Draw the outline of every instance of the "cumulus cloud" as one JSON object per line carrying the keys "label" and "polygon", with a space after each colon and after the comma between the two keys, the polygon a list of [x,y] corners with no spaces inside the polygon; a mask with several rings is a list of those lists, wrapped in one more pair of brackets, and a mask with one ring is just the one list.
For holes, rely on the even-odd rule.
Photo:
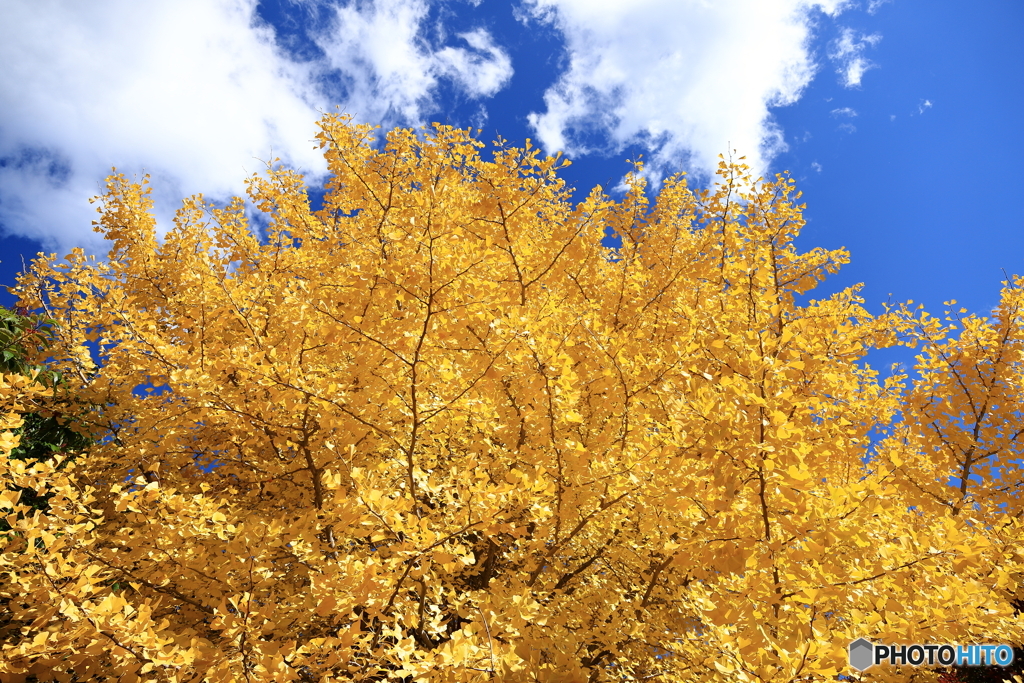
{"label": "cumulus cloud", "polygon": [[[796,102],[816,70],[808,49],[814,9],[837,15],[846,2],[809,2],[802,0],[709,2],[702,0],[644,0],[630,3],[587,0],[529,0],[532,19],[552,23],[565,34],[569,59],[567,70],[545,94],[546,111],[531,113],[529,120],[546,149],[578,155],[590,151],[617,151],[637,142],[653,149],[653,175],[674,171],[685,165],[691,170],[708,172],[715,168],[718,154],[736,149],[756,171],[764,171],[769,161],[786,146],[781,131],[772,118],[769,108]],[[596,145],[595,132],[604,134]]]}
{"label": "cumulus cloud", "polygon": [[[320,153],[313,149],[317,117],[337,105],[369,122],[418,125],[434,105],[433,90],[445,79],[472,99],[492,94],[507,82],[512,72],[509,58],[482,29],[452,37],[453,45],[427,45],[420,33],[427,6],[419,0],[384,0],[374,3],[309,2],[306,7],[333,19],[316,38],[325,56],[299,62],[276,46],[274,30],[257,19],[257,0],[100,0],[84,3],[73,0],[0,0],[0,109],[0,224],[4,232],[39,239],[51,250],[80,246],[99,252],[102,248],[90,227],[95,214],[87,199],[97,194],[112,165],[130,174],[152,174],[159,221],[165,229],[184,195],[200,192],[219,200],[244,191],[243,177],[262,168],[262,161],[277,158],[314,176],[326,171]],[[339,80],[346,84],[342,100],[324,84]]]}
{"label": "cumulus cloud", "polygon": [[839,38],[830,45],[828,56],[836,65],[836,71],[840,76],[841,81],[847,88],[860,87],[864,72],[877,66],[863,55],[864,51],[869,47],[875,46],[881,39],[881,35],[877,34],[866,35],[862,34],[858,35],[853,29],[843,28]]}
{"label": "cumulus cloud", "polygon": [[[201,191],[218,200],[243,191],[243,178],[274,156],[314,176],[325,170],[312,140],[318,113],[339,106],[360,120],[389,126],[422,124],[438,111],[443,84],[477,103],[476,124],[487,120],[486,100],[509,84],[514,67],[507,51],[483,27],[448,35],[428,0],[289,0],[310,41],[301,56],[274,41],[285,40],[257,18],[258,0],[108,0],[0,0],[0,108],[0,225],[5,232],[41,239],[54,249],[81,245],[96,251],[90,224],[95,215],[86,199],[98,193],[111,165],[133,174],[153,174],[159,219],[166,228],[181,196]],[[523,0],[513,7],[520,21],[549,23],[563,35],[567,57],[554,85],[546,92],[544,110],[531,113],[528,121],[547,150],[574,154],[617,152],[634,143],[646,151],[652,176],[681,169],[712,172],[719,154],[735,149],[760,173],[786,144],[771,114],[771,108],[795,102],[817,71],[809,43],[816,22],[849,6],[849,0]],[[880,38],[845,31],[828,52],[853,86],[870,65],[861,53]]]}
{"label": "cumulus cloud", "polygon": [[271,30],[253,26],[254,0],[182,0],[140,3],[128,0],[82,3],[71,0],[6,0],[0,3],[5,20],[0,25],[0,99],[4,113],[0,129],[0,220],[5,229],[64,248],[89,240],[94,212],[88,203],[112,165],[130,172],[148,172],[162,181],[158,189],[178,195],[204,190],[212,194],[236,192],[244,176],[273,154],[308,169],[319,169],[317,155],[311,150],[315,119],[314,93],[300,66],[283,59],[274,46]]}

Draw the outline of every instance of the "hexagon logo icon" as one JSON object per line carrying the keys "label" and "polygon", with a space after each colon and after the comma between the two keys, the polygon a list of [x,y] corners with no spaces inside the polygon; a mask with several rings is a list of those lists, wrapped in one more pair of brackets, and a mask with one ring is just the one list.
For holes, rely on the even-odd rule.
{"label": "hexagon logo icon", "polygon": [[874,647],[872,643],[864,638],[859,638],[848,645],[850,666],[862,672],[874,664]]}

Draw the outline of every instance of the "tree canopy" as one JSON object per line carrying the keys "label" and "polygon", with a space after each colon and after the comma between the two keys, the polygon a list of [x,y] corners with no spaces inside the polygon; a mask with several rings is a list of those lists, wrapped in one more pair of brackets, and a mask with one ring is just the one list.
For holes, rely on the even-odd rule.
{"label": "tree canopy", "polygon": [[[17,437],[17,445],[4,452],[5,456],[32,463],[53,458],[57,453],[67,458],[77,455],[91,444],[86,427],[80,420],[86,407],[80,405],[65,391],[66,383],[59,374],[40,362],[53,341],[56,322],[42,315],[29,315],[26,310],[12,311],[0,305],[0,373],[20,378],[30,378],[36,384],[49,389],[34,396],[20,406],[16,416],[6,416],[3,429]],[[46,509],[46,497],[29,488],[21,488],[20,501],[32,508]],[[6,521],[0,520],[0,529],[7,530]]]}
{"label": "tree canopy", "polygon": [[[5,680],[118,681],[809,681],[862,676],[847,666],[847,644],[862,636],[881,642],[1024,642],[1011,605],[1021,579],[1022,279],[1005,281],[1000,306],[987,318],[951,312],[945,321],[903,305],[873,317],[853,287],[815,300],[808,293],[848,260],[845,250],[796,250],[802,207],[792,179],[755,180],[741,163],[723,163],[711,190],[690,189],[682,175],[666,179],[651,201],[639,167],[620,201],[597,189],[575,206],[558,172],[565,162],[530,148],[499,148],[488,161],[469,132],[438,125],[426,133],[396,129],[376,148],[371,128],[328,114],[318,136],[331,172],[321,209],[312,211],[301,175],[275,164],[248,180],[248,197],[270,224],[262,241],[250,226],[242,198],[220,207],[197,195],[185,200],[172,229],[158,239],[147,183],[112,175],[100,200],[97,228],[114,245],[104,262],[81,253],[39,259],[18,284],[20,303],[60,322],[48,359],[90,411],[96,444],[76,462],[0,460],[0,505],[11,529],[0,537],[0,597],[11,614],[3,627],[0,675]],[[15,426],[29,399],[52,390],[7,367],[0,388],[7,427],[0,448],[16,448]],[[869,349],[918,344],[918,378],[881,375],[863,361]],[[876,667],[863,674],[877,680],[935,679],[936,671]],[[49,509],[34,512],[19,499],[18,488],[48,495]],[[622,244],[601,246],[609,230]]]}

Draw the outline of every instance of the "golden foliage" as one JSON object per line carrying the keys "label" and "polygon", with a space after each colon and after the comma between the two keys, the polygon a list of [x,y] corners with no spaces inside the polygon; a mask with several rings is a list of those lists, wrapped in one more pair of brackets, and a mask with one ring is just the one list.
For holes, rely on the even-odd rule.
{"label": "golden foliage", "polygon": [[[108,261],[98,263],[75,251],[63,269],[55,258],[40,260],[17,288],[25,306],[44,307],[61,325],[55,363],[80,397],[93,404],[98,445],[68,468],[0,459],[3,482],[52,494],[49,510],[31,515],[7,492],[0,500],[12,530],[0,537],[2,679],[78,681],[830,681],[847,669],[846,644],[860,636],[898,642],[1020,642],[1023,634],[1008,605],[1020,578],[1019,455],[1021,433],[1021,282],[1008,283],[995,319],[966,318],[956,340],[936,320],[901,307],[873,318],[852,288],[811,302],[802,296],[847,260],[845,251],[795,250],[802,210],[792,180],[754,181],[742,165],[722,163],[714,189],[693,192],[681,176],[666,180],[652,207],[638,173],[619,203],[596,191],[574,208],[557,173],[563,162],[530,149],[500,149],[486,162],[468,133],[437,125],[429,135],[398,129],[375,151],[370,129],[327,115],[319,137],[333,175],[321,211],[311,212],[301,176],[276,166],[249,180],[249,198],[270,221],[265,244],[252,235],[241,198],[220,209],[198,196],[186,200],[171,231],[158,240],[146,184],[110,177],[96,228],[114,243]],[[920,382],[880,377],[862,361],[871,347],[925,342]],[[0,386],[9,430],[32,383],[7,376]],[[608,228],[623,239],[615,251],[600,244]],[[909,673],[872,670],[877,680],[906,680]]]}

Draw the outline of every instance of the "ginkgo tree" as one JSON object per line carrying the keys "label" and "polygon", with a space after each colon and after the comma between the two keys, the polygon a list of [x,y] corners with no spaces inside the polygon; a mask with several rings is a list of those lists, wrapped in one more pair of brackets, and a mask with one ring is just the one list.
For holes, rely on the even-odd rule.
{"label": "ginkgo tree", "polygon": [[[436,125],[431,131],[393,130],[376,146],[371,128],[327,114],[318,137],[331,173],[321,209],[312,210],[301,175],[275,164],[248,180],[248,198],[269,224],[264,240],[253,233],[242,198],[220,207],[197,195],[185,200],[172,228],[158,237],[147,183],[110,176],[95,227],[114,245],[105,261],[81,253],[39,259],[15,288],[23,306],[41,309],[58,324],[49,360],[90,408],[95,446],[73,465],[0,459],[0,505],[11,529],[0,537],[0,597],[9,613],[0,638],[0,679],[16,681],[787,681],[936,678],[927,668],[848,669],[846,645],[862,636],[881,642],[1024,642],[1010,605],[1021,579],[1020,472],[1024,281],[1008,280],[995,316],[943,322],[903,306],[872,317],[853,287],[815,301],[806,294],[848,260],[846,251],[796,250],[802,207],[792,179],[756,180],[741,163],[723,163],[711,190],[691,189],[681,175],[666,180],[651,202],[639,167],[619,202],[597,189],[575,206],[558,172],[566,162],[526,149],[499,147],[487,161],[469,132]],[[881,375],[863,361],[870,348],[922,344],[920,379]],[[4,374],[0,392],[8,431],[31,398],[48,392],[29,376]],[[49,510],[32,512],[16,492],[27,487],[49,497]],[[18,438],[9,430],[0,444],[8,452]],[[610,230],[620,246],[601,246]]]}
{"label": "ginkgo tree", "polygon": [[[46,368],[45,364],[35,364],[30,361],[45,354],[53,335],[53,322],[43,317],[24,315],[28,311],[12,311],[0,305],[0,373],[12,376],[30,377],[34,383],[49,388],[43,401],[38,395],[21,406],[16,423],[4,427],[5,431],[13,429],[17,437],[17,446],[5,451],[3,456],[33,462],[50,459],[58,452],[66,459],[76,457],[90,445],[84,426],[76,419],[89,408],[77,404],[75,398],[66,391],[66,383],[60,375]],[[19,501],[33,508],[46,509],[46,499],[31,489],[22,489]],[[4,521],[0,519],[0,530],[8,530]]]}

